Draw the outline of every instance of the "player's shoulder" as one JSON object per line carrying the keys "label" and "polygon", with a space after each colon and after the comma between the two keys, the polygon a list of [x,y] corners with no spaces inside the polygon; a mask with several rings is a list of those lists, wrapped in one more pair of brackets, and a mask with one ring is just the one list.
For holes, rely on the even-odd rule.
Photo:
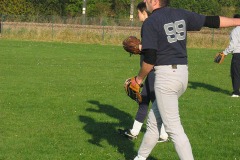
{"label": "player's shoulder", "polygon": [[162,12],[167,12],[167,13],[171,12],[180,13],[190,13],[190,11],[184,9],[171,7],[164,7],[163,9],[162,7]]}
{"label": "player's shoulder", "polygon": [[150,16],[147,18],[146,18],[142,25],[142,27],[143,27],[150,24],[154,21],[154,17]]}
{"label": "player's shoulder", "polygon": [[157,19],[162,19],[164,16],[166,20],[167,19],[171,18],[175,19],[179,17],[183,18],[184,17],[189,17],[187,16],[191,15],[195,13],[184,9],[171,7],[166,6],[168,7],[159,8],[161,9],[155,10],[157,11],[153,13],[150,17],[152,16],[152,18],[155,17]]}

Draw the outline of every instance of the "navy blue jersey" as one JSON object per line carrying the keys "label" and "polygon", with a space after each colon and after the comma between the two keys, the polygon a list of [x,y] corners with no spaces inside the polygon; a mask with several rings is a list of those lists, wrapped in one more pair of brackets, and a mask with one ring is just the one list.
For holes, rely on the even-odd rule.
{"label": "navy blue jersey", "polygon": [[205,16],[192,12],[181,9],[170,8],[168,7],[164,7],[153,11],[150,17],[145,20],[142,27],[142,49],[153,49],[157,50],[157,56],[156,65],[160,65],[183,64],[187,64],[187,53],[186,49],[187,37],[187,31],[196,31],[200,30],[203,26],[205,21]]}

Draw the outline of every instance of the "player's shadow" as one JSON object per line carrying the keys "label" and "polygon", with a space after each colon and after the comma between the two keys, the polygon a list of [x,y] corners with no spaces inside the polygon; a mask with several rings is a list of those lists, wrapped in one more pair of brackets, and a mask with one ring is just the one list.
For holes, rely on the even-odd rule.
{"label": "player's shadow", "polygon": [[[119,153],[125,156],[125,160],[132,160],[137,155],[137,151],[134,150],[134,144],[133,142],[118,134],[117,129],[119,128],[123,128],[127,126],[131,126],[133,122],[133,117],[129,114],[118,109],[111,105],[106,104],[102,104],[98,101],[90,100],[87,102],[94,105],[98,108],[87,108],[86,110],[93,113],[97,113],[97,115],[89,117],[91,116],[80,115],[79,118],[80,122],[85,124],[84,125],[83,129],[93,137],[87,141],[94,145],[96,145],[100,147],[104,147],[105,146],[100,143],[103,141],[107,141],[109,145],[113,146],[112,147],[117,149]],[[109,120],[106,120],[106,115],[110,117]],[[151,160],[157,160],[154,158],[150,157]]]}
{"label": "player's shadow", "polygon": [[231,94],[231,92],[227,90],[222,89],[218,87],[216,87],[212,85],[199,82],[197,82],[189,81],[188,87],[192,89],[202,88],[206,88],[207,89],[214,92],[218,92],[229,95]]}

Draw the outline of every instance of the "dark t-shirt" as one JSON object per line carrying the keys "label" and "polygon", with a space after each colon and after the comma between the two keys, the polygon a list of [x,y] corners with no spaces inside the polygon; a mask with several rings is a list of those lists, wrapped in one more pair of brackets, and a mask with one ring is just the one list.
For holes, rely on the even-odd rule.
{"label": "dark t-shirt", "polygon": [[187,35],[187,31],[196,31],[200,30],[203,26],[205,21],[205,16],[192,12],[187,11],[182,9],[177,9],[166,7],[158,9],[153,11],[153,12],[144,22],[142,26],[141,37],[142,35],[142,49],[153,49],[157,50],[157,56],[156,65],[160,65],[183,64],[187,64],[187,53],[186,49]]}

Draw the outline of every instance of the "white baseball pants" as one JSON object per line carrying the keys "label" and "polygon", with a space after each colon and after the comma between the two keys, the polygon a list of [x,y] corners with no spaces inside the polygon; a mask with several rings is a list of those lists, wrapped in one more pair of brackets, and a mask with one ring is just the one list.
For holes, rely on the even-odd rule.
{"label": "white baseball pants", "polygon": [[176,150],[178,155],[181,160],[194,160],[193,156],[191,146],[187,136],[184,131],[183,127],[180,120],[178,103],[178,99],[185,91],[187,87],[188,81],[188,65],[177,65],[177,69],[171,65],[167,65],[163,66],[155,66],[155,87],[156,100],[153,104],[148,116],[147,125],[147,130],[144,136],[140,147],[138,151],[138,155],[142,157],[147,158],[156,144],[159,137],[161,126],[163,121],[166,131],[169,135],[174,144]]}

